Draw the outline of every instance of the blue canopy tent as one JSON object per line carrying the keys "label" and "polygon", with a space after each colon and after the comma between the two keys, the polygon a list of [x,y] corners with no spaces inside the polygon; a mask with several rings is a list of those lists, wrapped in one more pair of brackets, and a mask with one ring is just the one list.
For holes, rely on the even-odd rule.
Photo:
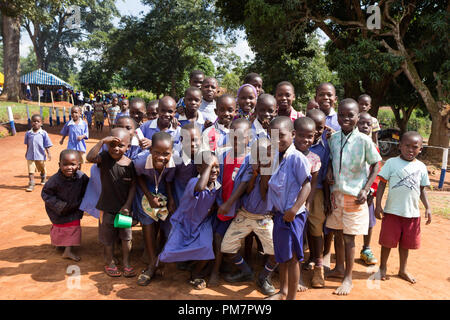
{"label": "blue canopy tent", "polygon": [[52,90],[57,89],[64,87],[73,91],[73,87],[65,81],[50,73],[48,73],[40,69],[34,71],[21,76],[20,80],[23,85],[22,88],[26,91],[26,84],[30,85],[31,90],[34,97],[38,97],[36,96],[39,95],[37,88],[38,85],[43,91],[44,88]]}

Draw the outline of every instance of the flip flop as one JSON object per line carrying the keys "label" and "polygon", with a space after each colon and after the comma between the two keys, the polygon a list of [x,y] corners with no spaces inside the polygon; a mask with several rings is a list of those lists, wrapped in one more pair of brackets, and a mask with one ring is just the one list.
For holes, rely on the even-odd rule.
{"label": "flip flop", "polygon": [[198,278],[190,281],[190,284],[193,285],[194,289],[199,290],[205,289],[206,287],[206,281],[203,279]]}
{"label": "flip flop", "polygon": [[104,269],[106,274],[111,277],[120,277],[122,274],[118,269],[116,265],[114,268],[108,267],[110,266],[105,266]]}
{"label": "flip flop", "polygon": [[128,267],[130,268],[124,267],[123,269],[123,273],[124,277],[135,277],[136,275],[136,273],[133,267]]}
{"label": "flip flop", "polygon": [[138,279],[137,284],[141,286],[147,286],[151,281],[155,272],[154,271],[150,273],[149,270],[150,269],[144,269],[140,275],[139,275]]}

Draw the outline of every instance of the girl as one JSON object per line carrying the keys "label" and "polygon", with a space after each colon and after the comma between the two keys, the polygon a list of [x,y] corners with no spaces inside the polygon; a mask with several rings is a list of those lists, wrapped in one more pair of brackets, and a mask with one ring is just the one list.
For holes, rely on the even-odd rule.
{"label": "girl", "polygon": [[256,88],[250,84],[244,84],[238,89],[237,98],[237,102],[239,109],[235,119],[240,118],[244,118],[250,121],[252,116],[254,112],[254,109],[256,105],[257,96],[258,96]]}
{"label": "girl", "polygon": [[292,106],[293,101],[294,103],[295,97],[295,91],[294,87],[289,81],[283,81],[277,84],[275,96],[277,102],[278,112],[278,116],[286,116],[290,117],[293,122],[298,118],[304,116],[302,112],[297,112]]}
{"label": "girl", "polygon": [[159,261],[167,263],[192,260],[196,261],[194,268],[191,274],[191,283],[195,289],[202,289],[206,288],[206,282],[202,277],[201,272],[209,260],[214,260],[213,241],[213,232],[212,228],[210,210],[215,202],[221,186],[217,180],[219,172],[219,161],[217,157],[209,151],[205,151],[201,154],[202,164],[198,166],[198,170],[201,174],[200,178],[195,177],[190,180],[187,185],[179,206],[171,218],[172,229],[167,242],[159,257]]}
{"label": "girl", "polygon": [[244,83],[253,85],[256,89],[258,98],[263,92],[264,94],[263,88],[262,90],[263,82],[262,78],[259,74],[255,73],[252,72],[252,73],[247,74],[245,78],[244,79]]}
{"label": "girl", "polygon": [[87,140],[89,135],[88,127],[86,122],[81,119],[81,111],[80,107],[71,107],[71,113],[72,119],[64,125],[60,133],[62,137],[60,141],[60,145],[63,144],[66,136],[69,136],[69,140],[68,142],[67,149],[77,150],[82,164],[85,162],[86,144],[85,140]]}

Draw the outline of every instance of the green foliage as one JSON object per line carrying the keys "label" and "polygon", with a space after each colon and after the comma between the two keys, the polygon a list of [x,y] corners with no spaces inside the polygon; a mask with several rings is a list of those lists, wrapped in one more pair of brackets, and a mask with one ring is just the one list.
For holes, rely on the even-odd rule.
{"label": "green foliage", "polygon": [[20,59],[21,73],[23,75],[36,70],[37,68],[36,56],[32,48],[30,47],[29,47],[27,56],[25,57],[21,57]]}
{"label": "green foliage", "polygon": [[129,99],[134,98],[140,98],[144,99],[147,103],[153,100],[158,99],[157,95],[151,92],[150,92],[143,90],[131,90],[120,88],[114,88],[113,90],[117,92],[121,93],[128,97]]}
{"label": "green foliage", "polygon": [[105,66],[100,62],[92,60],[89,60],[82,63],[81,71],[79,74],[79,81],[81,88],[85,91],[95,91],[99,90],[110,91],[112,83],[111,79],[112,75],[106,71]]}
{"label": "green foliage", "polygon": [[225,88],[227,92],[227,93],[232,94],[236,96],[237,95],[237,91],[242,83],[241,83],[239,75],[233,72],[228,72],[223,77],[221,83],[221,87]]}
{"label": "green foliage", "polygon": [[[415,109],[412,113],[407,124],[406,131],[416,131],[420,133],[424,138],[428,139],[431,132],[431,120],[428,115],[424,116],[420,109]],[[392,110],[387,108],[381,108],[378,113],[377,118],[382,128],[398,128],[397,124],[396,119]]]}

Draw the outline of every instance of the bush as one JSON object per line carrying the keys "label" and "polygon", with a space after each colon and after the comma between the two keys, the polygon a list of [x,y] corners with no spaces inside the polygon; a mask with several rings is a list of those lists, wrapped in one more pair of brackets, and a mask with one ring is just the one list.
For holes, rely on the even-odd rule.
{"label": "bush", "polygon": [[147,103],[158,98],[154,93],[148,91],[142,90],[136,90],[118,89],[111,90],[116,92],[121,93],[128,97],[128,99],[136,98],[140,98],[144,99]]}
{"label": "bush", "polygon": [[382,109],[380,108],[378,112],[377,119],[380,124],[381,128],[393,128],[398,127],[396,121],[393,111],[389,108],[390,109]]}
{"label": "bush", "polygon": [[[412,113],[407,125],[407,131],[415,131],[419,132],[419,134],[427,140],[431,132],[431,121],[427,115],[424,116],[422,112],[418,109],[415,109]],[[393,111],[390,109],[384,108],[379,110],[377,118],[382,128],[398,128]]]}

